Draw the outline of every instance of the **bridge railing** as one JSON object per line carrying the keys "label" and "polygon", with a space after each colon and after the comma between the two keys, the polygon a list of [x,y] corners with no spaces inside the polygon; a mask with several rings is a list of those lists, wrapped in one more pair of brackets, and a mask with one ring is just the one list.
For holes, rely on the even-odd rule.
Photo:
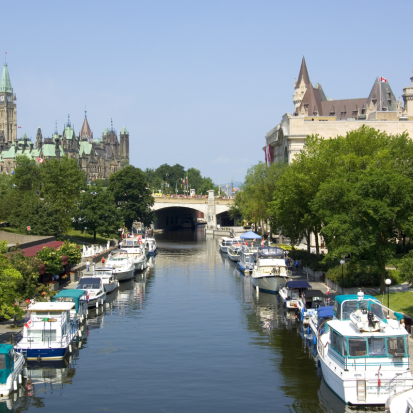
{"label": "bridge railing", "polygon": [[[157,195],[153,197],[156,199],[159,198],[163,198],[182,199],[204,199],[208,199],[208,195],[197,195],[193,196],[185,195],[168,195],[164,194],[161,196]],[[236,197],[230,196],[216,196],[215,199],[233,199]]]}

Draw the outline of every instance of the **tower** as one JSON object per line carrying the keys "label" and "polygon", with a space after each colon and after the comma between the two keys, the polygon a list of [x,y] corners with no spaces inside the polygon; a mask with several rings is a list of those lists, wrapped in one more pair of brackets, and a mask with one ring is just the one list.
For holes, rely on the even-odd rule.
{"label": "tower", "polygon": [[402,95],[404,103],[404,114],[407,116],[413,116],[413,74],[411,78],[411,86],[409,87],[405,87],[403,90],[403,95]]}
{"label": "tower", "polygon": [[93,134],[89,126],[87,118],[87,112],[85,109],[85,116],[83,124],[81,130],[79,134],[79,139],[82,140],[86,140],[90,142],[94,141],[93,140]]}
{"label": "tower", "polygon": [[309,85],[310,85],[310,81],[306,65],[305,58],[303,57],[301,66],[298,78],[295,82],[294,86],[295,92],[293,96],[294,110],[296,113],[300,106],[303,99],[304,95],[307,90]]}
{"label": "tower", "polygon": [[122,161],[126,161],[126,163],[129,163],[129,134],[124,125],[123,127],[120,134],[120,157]]}
{"label": "tower", "polygon": [[0,83],[0,130],[3,130],[6,142],[14,142],[17,138],[17,128],[16,107],[15,100],[16,102],[16,97],[13,91],[10,80],[7,63],[4,63],[2,75]]}

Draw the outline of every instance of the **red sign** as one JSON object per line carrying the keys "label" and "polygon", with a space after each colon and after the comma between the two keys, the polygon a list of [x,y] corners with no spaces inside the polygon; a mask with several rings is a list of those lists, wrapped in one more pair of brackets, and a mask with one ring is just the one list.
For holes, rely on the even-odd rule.
{"label": "red sign", "polygon": [[27,226],[27,231],[30,231],[31,229],[31,227],[29,226]]}

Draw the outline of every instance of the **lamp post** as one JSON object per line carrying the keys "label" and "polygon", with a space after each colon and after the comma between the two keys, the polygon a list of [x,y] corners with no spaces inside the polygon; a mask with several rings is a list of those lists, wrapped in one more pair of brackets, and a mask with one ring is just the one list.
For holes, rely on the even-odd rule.
{"label": "lamp post", "polygon": [[[388,300],[388,309],[391,308],[389,306],[389,288],[391,284],[392,280],[391,282],[391,279],[386,279],[385,282],[386,286],[387,284]],[[391,310],[388,310],[388,314],[389,314],[389,311]]]}
{"label": "lamp post", "polygon": [[342,267],[342,294],[344,290],[343,273],[344,275],[343,268],[345,267],[343,267],[345,263],[345,260],[343,259],[339,261],[341,262],[340,263]]}

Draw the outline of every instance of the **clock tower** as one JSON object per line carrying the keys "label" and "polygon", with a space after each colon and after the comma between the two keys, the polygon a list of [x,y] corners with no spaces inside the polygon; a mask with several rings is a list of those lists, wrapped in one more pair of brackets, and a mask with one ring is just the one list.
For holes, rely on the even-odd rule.
{"label": "clock tower", "polygon": [[16,106],[15,102],[16,98],[11,85],[7,64],[8,63],[4,63],[2,75],[0,83],[0,131],[2,130],[4,132],[5,142],[10,144],[17,139],[17,129]]}

